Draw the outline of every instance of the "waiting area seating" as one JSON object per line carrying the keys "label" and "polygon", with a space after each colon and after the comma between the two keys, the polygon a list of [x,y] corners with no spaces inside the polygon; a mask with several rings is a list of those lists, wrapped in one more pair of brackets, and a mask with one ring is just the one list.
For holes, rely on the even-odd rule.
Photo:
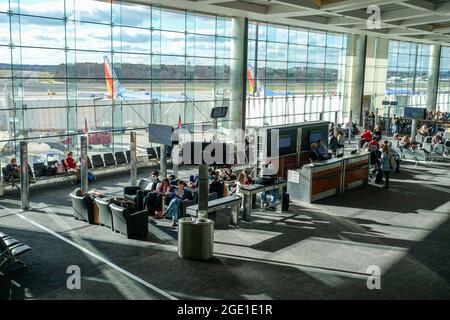
{"label": "waiting area seating", "polygon": [[27,265],[16,257],[23,254],[33,249],[29,246],[1,232],[0,233],[0,258],[3,258],[0,262],[0,268],[6,264],[6,263],[10,263],[17,266],[22,267],[26,267]]}
{"label": "waiting area seating", "polygon": [[122,206],[119,206],[115,200],[111,198],[105,198],[95,197],[93,200],[90,195],[86,194],[82,196],[78,196],[73,193],[68,194],[72,200],[73,217],[77,220],[87,221],[90,224],[96,224],[110,228],[113,231],[127,235],[128,238],[141,237],[146,237],[148,233],[148,212],[145,210],[138,210],[134,207],[127,207],[125,202]]}

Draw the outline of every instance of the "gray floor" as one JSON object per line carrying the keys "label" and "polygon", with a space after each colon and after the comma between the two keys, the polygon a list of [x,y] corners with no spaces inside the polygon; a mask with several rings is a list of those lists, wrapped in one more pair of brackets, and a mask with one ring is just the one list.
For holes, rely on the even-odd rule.
{"label": "gray floor", "polygon": [[[26,270],[15,271],[6,269],[0,279],[0,299],[294,299],[450,299],[450,165],[441,163],[427,165],[402,162],[402,173],[391,175],[391,189],[385,190],[376,185],[367,185],[340,196],[334,196],[310,205],[292,202],[289,211],[281,214],[270,211],[255,211],[252,224],[241,223],[241,229],[219,228],[215,230],[214,257],[210,262],[189,261],[178,258],[176,252],[177,234],[167,221],[158,221],[157,226],[149,224],[149,235],[146,241],[131,240],[106,228],[74,220],[71,214],[71,204],[67,194],[74,188],[67,184],[31,191],[31,211],[21,212],[19,195],[10,193],[0,199],[0,230],[31,246],[33,250],[22,257],[29,266]],[[119,193],[129,178],[127,174],[119,174],[111,178],[101,177],[92,187],[111,193]],[[81,290],[69,290],[66,284],[68,277],[67,268],[72,265],[80,266],[81,273]],[[371,264],[378,266],[382,273],[380,290],[367,290],[368,268]],[[141,169],[139,176],[146,176],[147,172]]]}

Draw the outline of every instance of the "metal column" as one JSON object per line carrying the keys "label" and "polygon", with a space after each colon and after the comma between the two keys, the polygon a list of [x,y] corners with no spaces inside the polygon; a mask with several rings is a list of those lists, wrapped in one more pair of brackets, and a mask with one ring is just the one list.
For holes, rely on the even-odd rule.
{"label": "metal column", "polygon": [[163,178],[167,177],[167,156],[166,145],[161,145],[160,163],[160,170]]}
{"label": "metal column", "polygon": [[208,209],[208,192],[209,188],[208,183],[208,165],[204,164],[200,164],[199,167],[199,180],[198,203],[198,217],[201,218],[208,218],[207,207]]}
{"label": "metal column", "polygon": [[417,121],[416,119],[412,119],[411,130],[411,141],[412,143],[416,142],[416,131]]}
{"label": "metal column", "polygon": [[89,187],[88,186],[88,169],[87,160],[88,154],[87,156],[88,151],[87,142],[87,137],[85,136],[80,136],[80,142],[81,162],[80,170],[81,180],[81,188],[83,192],[87,192]]}
{"label": "metal column", "polygon": [[386,126],[386,135],[389,136],[390,136],[390,121],[391,123],[390,119],[391,107],[389,104],[388,109],[387,117]]}
{"label": "metal column", "polygon": [[27,142],[21,140],[20,145],[20,159],[21,163],[20,178],[21,190],[20,188],[21,198],[21,206],[22,210],[28,210],[29,208],[29,186],[28,163],[28,157]]}
{"label": "metal column", "polygon": [[130,132],[130,174],[131,186],[136,186],[137,184],[137,149],[136,136],[136,132],[132,131],[134,132]]}

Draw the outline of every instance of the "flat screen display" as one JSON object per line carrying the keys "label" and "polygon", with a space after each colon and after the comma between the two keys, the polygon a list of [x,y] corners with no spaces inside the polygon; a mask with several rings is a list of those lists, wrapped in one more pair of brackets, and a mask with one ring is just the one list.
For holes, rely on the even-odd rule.
{"label": "flat screen display", "polygon": [[149,142],[159,144],[172,146],[172,135],[173,129],[171,126],[156,124],[149,124],[149,131],[148,129],[149,137]]}
{"label": "flat screen display", "polygon": [[405,107],[404,110],[404,118],[409,119],[411,119],[424,120],[426,116],[426,108],[419,108],[409,107]]}
{"label": "flat screen display", "polygon": [[310,144],[315,143],[320,139],[320,140],[324,140],[322,138],[322,132],[320,131],[311,131],[309,134],[309,142]]}
{"label": "flat screen display", "polygon": [[286,148],[290,148],[291,144],[292,137],[290,136],[281,136],[279,140],[279,148],[282,149]]}

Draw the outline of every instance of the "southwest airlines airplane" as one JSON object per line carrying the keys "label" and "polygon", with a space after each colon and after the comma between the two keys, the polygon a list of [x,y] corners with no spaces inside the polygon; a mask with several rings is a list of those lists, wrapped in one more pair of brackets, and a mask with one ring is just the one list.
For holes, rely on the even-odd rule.
{"label": "southwest airlines airplane", "polygon": [[167,95],[163,95],[155,93],[149,92],[138,92],[127,90],[123,87],[115,73],[114,69],[113,69],[107,56],[104,56],[104,70],[106,82],[107,93],[103,94],[105,98],[113,100],[119,99],[120,100],[146,100],[150,99],[157,101],[175,101],[181,97],[179,96]]}

